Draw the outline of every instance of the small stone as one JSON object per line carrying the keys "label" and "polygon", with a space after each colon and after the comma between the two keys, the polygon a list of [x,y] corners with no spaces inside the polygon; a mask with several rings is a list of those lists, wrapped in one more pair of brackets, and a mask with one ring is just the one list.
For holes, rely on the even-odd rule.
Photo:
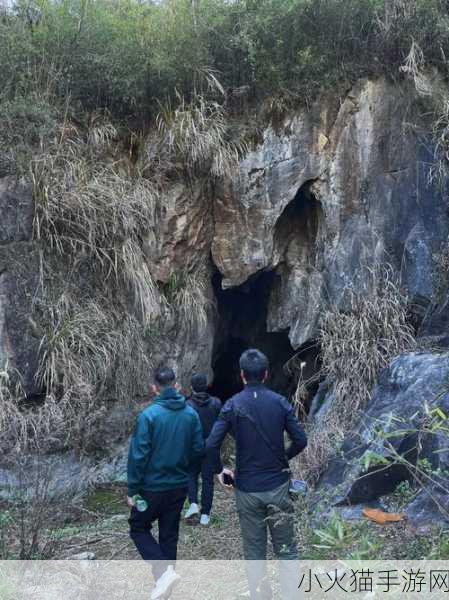
{"label": "small stone", "polygon": [[97,558],[96,557],[95,553],[91,552],[81,552],[83,553],[79,553],[67,558],[67,560],[94,560]]}

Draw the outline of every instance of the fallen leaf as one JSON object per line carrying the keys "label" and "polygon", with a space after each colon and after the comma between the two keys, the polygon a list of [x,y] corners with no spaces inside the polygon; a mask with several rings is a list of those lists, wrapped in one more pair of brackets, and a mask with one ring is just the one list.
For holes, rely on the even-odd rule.
{"label": "fallen leaf", "polygon": [[378,524],[384,525],[390,522],[398,522],[404,520],[406,514],[402,513],[388,513],[378,509],[364,508],[362,512],[365,517]]}

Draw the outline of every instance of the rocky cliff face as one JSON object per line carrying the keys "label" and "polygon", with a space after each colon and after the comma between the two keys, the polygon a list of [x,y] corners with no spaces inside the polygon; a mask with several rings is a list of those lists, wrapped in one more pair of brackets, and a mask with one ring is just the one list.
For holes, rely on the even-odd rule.
{"label": "rocky cliff face", "polygon": [[[420,125],[416,93],[406,84],[396,86],[383,80],[359,82],[343,99],[323,99],[309,110],[287,116],[282,123],[264,130],[262,140],[245,156],[235,177],[214,187],[201,181],[170,183],[159,209],[156,226],[142,242],[150,271],[162,300],[173,283],[189,288],[193,277],[201,273],[202,287],[197,309],[203,318],[192,320],[188,313],[176,316],[161,303],[163,333],[154,344],[153,363],[164,360],[175,365],[184,384],[195,369],[207,370],[224,398],[236,390],[237,356],[248,345],[260,346],[269,355],[274,373],[272,386],[287,394],[296,388],[296,379],[281,368],[298,351],[305,351],[317,338],[319,317],[329,304],[345,310],[347,289],[370,295],[373,278],[368,274],[380,266],[391,269],[410,293],[414,322],[420,335],[429,336],[440,346],[449,345],[449,312],[446,299],[449,282],[442,258],[449,255],[449,211],[440,189],[429,182],[433,148]],[[33,240],[34,203],[30,188],[8,177],[0,179],[0,366],[20,373],[27,396],[41,393],[36,377],[38,367],[40,334],[33,322],[33,305],[40,292],[39,247]],[[401,415],[413,414],[416,401],[422,409],[427,398],[414,395],[413,381],[419,381],[420,364],[429,366],[427,378],[446,373],[447,358],[413,357],[395,363],[390,374],[385,374],[367,411],[385,418],[384,399],[390,405],[399,404]],[[345,471],[335,462],[321,480],[340,483],[346,494],[366,493],[376,498],[379,494],[357,488],[361,457],[355,457],[353,468]],[[103,471],[106,479],[123,478],[124,455]],[[418,515],[429,502],[427,487],[409,513]],[[305,376],[311,376],[320,351],[316,347]],[[409,369],[396,387],[393,382],[403,365]],[[328,389],[322,386],[314,404],[319,404]],[[404,480],[408,473],[394,473],[394,466],[387,472]],[[445,504],[448,495],[437,490]],[[351,435],[344,446],[350,452]]]}
{"label": "rocky cliff face", "polygon": [[[448,210],[438,189],[428,183],[431,157],[426,140],[417,127],[416,95],[408,85],[394,85],[383,80],[359,82],[343,99],[321,100],[310,110],[286,117],[282,124],[264,129],[262,141],[241,160],[240,171],[233,180],[221,183],[212,194],[201,183],[173,185],[160,211],[158,225],[145,242],[150,269],[161,287],[175,274],[202,268],[207,276],[206,295],[212,303],[222,289],[234,288],[251,295],[251,285],[263,273],[273,273],[265,289],[266,310],[257,316],[259,328],[269,332],[288,332],[292,352],[316,338],[318,318],[328,302],[344,308],[347,287],[370,294],[370,284],[366,268],[389,264],[398,274],[414,300],[419,324],[426,315],[425,326],[434,335],[445,335],[445,311],[438,307],[436,280],[440,274],[435,258],[447,241],[449,226]],[[30,190],[16,185],[9,178],[0,181],[0,366],[8,361],[24,375],[28,392],[37,392],[33,377],[36,371],[38,344],[28,320],[38,284],[37,254],[31,241],[33,206]],[[174,322],[160,351],[177,364],[184,379],[194,368],[210,369],[223,332],[219,311],[210,309],[206,320],[193,335]],[[430,318],[435,309],[439,320]]]}
{"label": "rocky cliff face", "polygon": [[244,159],[240,178],[221,189],[215,205],[215,232],[212,248],[214,262],[223,275],[223,286],[235,286],[264,269],[275,270],[278,277],[271,293],[267,324],[269,331],[288,329],[292,346],[297,349],[315,336],[318,316],[328,302],[341,306],[344,301],[344,289],[348,287],[369,293],[366,268],[388,263],[396,270],[415,301],[427,309],[435,300],[435,266],[433,257],[447,240],[448,211],[437,189],[429,184],[429,167],[431,160],[425,141],[410,123],[414,98],[409,88],[378,81],[361,83],[351,90],[339,108],[332,103],[318,103],[310,112],[288,118],[278,130],[270,128],[265,131],[263,143]]}
{"label": "rocky cliff face", "polygon": [[27,394],[32,395],[40,390],[35,378],[38,361],[39,339],[34,336],[30,320],[33,300],[38,292],[38,252],[32,241],[32,233],[34,209],[32,194],[28,187],[18,184],[10,176],[0,180],[0,371],[7,366],[12,373],[19,372],[22,378],[22,384]]}

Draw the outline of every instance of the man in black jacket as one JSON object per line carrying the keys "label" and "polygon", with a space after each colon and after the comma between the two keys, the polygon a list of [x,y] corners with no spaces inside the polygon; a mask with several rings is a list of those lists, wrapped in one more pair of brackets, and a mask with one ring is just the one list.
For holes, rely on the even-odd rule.
{"label": "man in black jacket", "polygon": [[[307,439],[289,402],[283,397],[267,388],[264,383],[268,375],[269,360],[259,350],[251,349],[243,353],[240,359],[241,378],[245,386],[244,390],[231,398],[225,405],[206,442],[206,450],[221,483],[230,489],[224,482],[225,475],[234,479],[237,509],[242,533],[244,557],[246,561],[265,561],[267,549],[267,526],[270,532],[276,557],[282,560],[293,560],[299,558],[294,533],[293,506],[289,493],[289,461],[306,447]],[[251,598],[271,598],[271,591],[264,581],[266,574],[264,562],[257,562],[248,573]],[[234,436],[236,445],[236,473],[221,467],[220,448],[228,432]],[[284,431],[292,442],[287,449],[284,445]]]}
{"label": "man in black jacket", "polygon": [[[185,515],[185,519],[190,523],[197,519],[200,513],[198,503],[198,482],[200,473],[202,480],[201,503],[201,513],[200,524],[205,526],[209,524],[214,492],[214,473],[210,460],[206,456],[199,468],[190,474],[189,483],[189,490],[188,494],[190,505]],[[207,376],[203,374],[194,374],[191,379],[192,394],[188,400],[189,405],[198,413],[202,427],[204,439],[208,437],[217,418],[221,410],[222,405],[219,399],[208,394],[207,389],[208,387]]]}

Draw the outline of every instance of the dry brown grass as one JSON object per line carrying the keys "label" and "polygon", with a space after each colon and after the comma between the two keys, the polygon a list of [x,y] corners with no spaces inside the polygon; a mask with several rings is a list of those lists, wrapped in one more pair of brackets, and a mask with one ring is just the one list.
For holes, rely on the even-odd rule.
{"label": "dry brown grass", "polygon": [[11,375],[7,365],[0,372],[0,429],[1,449],[4,455],[14,449],[26,445],[28,434],[28,430],[27,423],[19,409],[18,400],[20,393],[20,386],[15,386],[12,381]]}
{"label": "dry brown grass", "polygon": [[47,394],[46,403],[54,404],[64,416],[58,431],[66,442],[81,452],[103,445],[98,438],[99,425],[105,416],[107,400],[116,399],[126,406],[139,396],[144,394],[151,369],[151,360],[146,342],[144,325],[131,314],[124,315],[107,300],[91,299],[81,300],[77,297],[71,297],[67,291],[57,299],[49,301],[44,307],[45,313],[41,319],[47,326],[41,341],[41,352],[38,376]]}
{"label": "dry brown grass", "polygon": [[213,179],[234,176],[238,171],[240,155],[246,150],[243,142],[237,143],[230,140],[228,133],[228,125],[224,108],[216,102],[206,100],[202,95],[195,95],[191,103],[187,103],[183,98],[179,98],[179,105],[174,109],[167,107],[162,109],[157,119],[159,138],[158,142],[159,152],[157,157],[158,165],[166,170],[176,168],[177,163],[182,165],[183,171],[190,177],[201,175],[209,176]]}
{"label": "dry brown grass", "polygon": [[56,406],[62,415],[59,432],[61,444],[69,444],[81,452],[95,445],[96,431],[106,411],[105,400],[116,399],[128,403],[146,390],[151,364],[148,342],[150,326],[154,331],[161,309],[161,295],[153,278],[142,240],[155,226],[161,188],[137,173],[133,176],[116,172],[111,144],[118,132],[103,114],[92,115],[90,129],[82,136],[76,129],[70,137],[62,137],[32,162],[31,170],[36,204],[34,234],[41,247],[41,297],[35,301],[36,320],[42,332],[40,363],[38,377],[47,395],[46,404]]}
{"label": "dry brown grass", "polygon": [[380,371],[390,363],[393,357],[416,348],[414,332],[408,321],[408,298],[401,290],[390,269],[381,271],[369,273],[373,284],[371,294],[358,294],[351,290],[347,291],[348,310],[344,311],[337,308],[330,308],[323,317],[321,326],[320,339],[322,350],[322,376],[332,382],[332,398],[327,410],[312,427],[309,433],[309,444],[301,459],[302,474],[309,480],[315,480],[325,467],[338,448],[346,432],[356,423],[361,410],[366,404]]}
{"label": "dry brown grass", "polygon": [[4,466],[10,464],[16,467],[19,457],[24,457],[31,453],[40,454],[53,450],[61,443],[61,436],[66,430],[63,406],[55,401],[50,396],[45,403],[36,403],[31,406],[26,405],[25,400],[26,396],[20,381],[20,377],[17,373],[9,371],[7,367],[0,371],[0,447],[1,461]]}
{"label": "dry brown grass", "polygon": [[96,155],[92,156],[87,145],[80,142],[68,141],[32,163],[32,174],[36,201],[35,238],[45,246],[46,252],[52,251],[62,256],[88,257],[93,271],[98,271],[106,285],[123,285],[131,291],[145,321],[149,322],[158,311],[157,292],[142,245],[142,236],[155,227],[155,213],[160,191],[150,182],[140,177],[126,177],[115,172],[113,166]]}
{"label": "dry brown grass", "polygon": [[168,284],[166,295],[168,303],[175,316],[179,326],[182,326],[187,333],[193,334],[201,332],[207,325],[209,318],[209,311],[213,309],[213,302],[208,296],[208,285],[207,274],[200,270],[196,272],[189,272],[185,271],[177,274],[173,274]]}
{"label": "dry brown grass", "polygon": [[449,98],[446,94],[444,97],[434,98],[436,117],[433,126],[433,137],[435,145],[435,161],[430,172],[430,179],[438,185],[445,191],[449,174]]}

